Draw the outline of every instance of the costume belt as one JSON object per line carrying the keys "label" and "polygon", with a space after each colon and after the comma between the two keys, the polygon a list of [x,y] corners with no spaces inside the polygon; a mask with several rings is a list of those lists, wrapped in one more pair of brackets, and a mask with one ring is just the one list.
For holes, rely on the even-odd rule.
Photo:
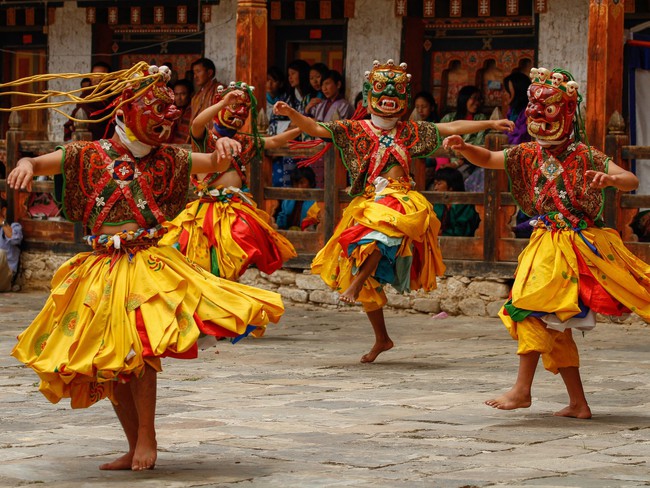
{"label": "costume belt", "polygon": [[249,189],[230,186],[228,187],[221,187],[208,189],[197,192],[199,197],[202,202],[209,202],[220,201],[224,202],[231,199],[237,195],[241,200],[250,205],[254,205],[247,191]]}
{"label": "costume belt", "polygon": [[156,245],[161,237],[167,232],[168,229],[159,225],[149,229],[140,228],[134,231],[126,230],[113,234],[88,235],[84,237],[84,241],[92,247],[96,254],[102,254],[113,255],[117,253],[123,253],[129,255],[130,258],[139,250],[148,248]]}
{"label": "costume belt", "polygon": [[598,223],[590,223],[582,219],[575,219],[574,223],[570,222],[561,212],[552,212],[539,216],[530,222],[530,225],[534,228],[544,228],[547,230],[555,231],[560,230],[573,230],[578,232],[589,227],[600,226]]}
{"label": "costume belt", "polygon": [[384,194],[386,189],[389,189],[406,193],[414,188],[414,182],[409,177],[403,176],[397,179],[377,176],[371,184],[366,185],[364,193],[364,197],[372,197],[370,196],[380,197]]}

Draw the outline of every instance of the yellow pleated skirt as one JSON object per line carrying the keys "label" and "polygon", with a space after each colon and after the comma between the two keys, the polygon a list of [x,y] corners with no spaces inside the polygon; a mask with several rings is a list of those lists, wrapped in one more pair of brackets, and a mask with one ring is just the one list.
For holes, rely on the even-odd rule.
{"label": "yellow pleated skirt", "polygon": [[165,223],[168,232],[161,241],[162,244],[175,246],[192,261],[217,276],[230,280],[237,280],[249,266],[254,266],[266,273],[270,274],[282,267],[283,263],[297,255],[292,243],[270,225],[270,216],[265,212],[257,208],[251,201],[247,202],[236,196],[225,201],[214,199],[200,199],[190,202],[185,209],[173,221]]}
{"label": "yellow pleated skirt", "polygon": [[[630,311],[635,312],[645,320],[650,320],[650,266],[631,253],[624,245],[617,232],[611,229],[590,227],[579,232],[568,229],[551,231],[541,227],[535,230],[528,245],[520,254],[511,297],[512,305],[518,309],[536,312],[555,313],[560,320],[565,321],[580,313],[579,300],[596,313],[616,315]],[[507,327],[512,320],[503,320]]]}
{"label": "yellow pleated skirt", "polygon": [[383,258],[376,271],[364,284],[358,298],[366,311],[376,310],[387,304],[383,284],[391,283],[398,291],[422,290],[429,291],[437,287],[436,277],[444,274],[445,268],[438,242],[440,225],[432,206],[420,193],[410,189],[410,183],[392,180],[379,196],[375,194],[373,186],[368,186],[364,195],[355,198],[346,209],[331,238],[313,260],[311,270],[313,274],[318,274],[331,289],[340,292],[346,290],[364,261],[376,250],[381,250]]}
{"label": "yellow pleated skirt", "polygon": [[116,381],[128,381],[130,375],[141,375],[145,362],[160,370],[160,357],[192,358],[197,356],[197,341],[200,333],[232,338],[249,334],[260,337],[269,321],[277,322],[283,312],[283,304],[278,294],[217,278],[192,263],[171,246],[154,246],[136,249],[130,256],[125,251],[113,254],[89,252],[78,254],[60,267],[53,277],[51,293],[42,310],[27,329],[20,334],[12,355],[33,369],[41,379],[40,390],[53,404],[64,398],[71,398],[72,408],[88,407],[104,397],[113,398],[113,386]]}

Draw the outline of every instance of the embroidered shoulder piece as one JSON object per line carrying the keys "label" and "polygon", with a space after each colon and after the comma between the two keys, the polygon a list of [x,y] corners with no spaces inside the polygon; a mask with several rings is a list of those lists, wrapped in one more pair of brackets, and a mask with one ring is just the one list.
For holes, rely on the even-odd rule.
{"label": "embroidered shoulder piece", "polygon": [[174,146],[166,145],[159,147],[143,158],[136,158],[120,145],[108,140],[91,142],[75,142],[64,146],[64,192],[63,201],[66,218],[72,221],[81,221],[95,234],[104,223],[137,222],[141,227],[148,228],[172,219],[184,208],[189,183],[190,161],[190,152]]}
{"label": "embroidered shoulder piece", "polygon": [[350,195],[355,196],[362,194],[367,181],[371,182],[387,167],[399,164],[408,175],[412,158],[423,158],[434,152],[440,146],[440,140],[437,128],[434,123],[409,121],[405,122],[398,122],[394,128],[389,130],[382,130],[377,128],[368,120],[338,120],[319,124],[330,132],[334,143],[340,151],[342,160],[352,180]]}
{"label": "embroidered shoulder piece", "polygon": [[588,179],[584,176],[588,169],[605,172],[607,168],[608,157],[598,150],[591,148],[591,155],[588,147],[581,143],[571,143],[561,154],[553,155],[534,142],[517,145],[505,150],[506,166],[511,184],[511,192],[523,212],[530,216],[545,215],[550,213],[559,212],[569,221],[574,229],[593,225],[602,226],[601,216],[603,205],[603,192],[590,187]]}

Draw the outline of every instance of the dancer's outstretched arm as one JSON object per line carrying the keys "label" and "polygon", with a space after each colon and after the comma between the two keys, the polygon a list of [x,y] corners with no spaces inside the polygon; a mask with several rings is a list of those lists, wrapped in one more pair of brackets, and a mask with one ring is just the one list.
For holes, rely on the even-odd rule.
{"label": "dancer's outstretched arm", "polygon": [[301,114],[284,102],[280,101],[274,105],[274,113],[278,115],[289,117],[292,123],[298,127],[302,131],[313,137],[324,138],[330,138],[331,136],[330,132],[326,129],[318,124],[314,119],[307,117]]}
{"label": "dancer's outstretched arm", "polygon": [[436,126],[438,129],[440,136],[444,137],[456,134],[467,134],[479,132],[486,130],[494,130],[504,132],[511,132],[514,128],[514,122],[507,119],[502,119],[498,120],[484,120],[480,121],[466,120],[456,120],[451,122],[441,123],[437,123]]}
{"label": "dancer's outstretched arm", "polygon": [[466,143],[460,135],[452,135],[445,138],[443,142],[443,147],[454,151],[472,163],[478,166],[490,169],[505,169],[505,157],[503,151],[491,151],[485,148]]}
{"label": "dancer's outstretched arm", "polygon": [[272,149],[284,146],[287,142],[296,138],[302,131],[298,128],[294,128],[273,136],[263,137],[265,149]]}

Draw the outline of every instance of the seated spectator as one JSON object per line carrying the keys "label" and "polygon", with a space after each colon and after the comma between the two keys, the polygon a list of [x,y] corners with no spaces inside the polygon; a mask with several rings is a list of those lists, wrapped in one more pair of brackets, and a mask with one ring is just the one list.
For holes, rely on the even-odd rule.
{"label": "seated spectator", "polygon": [[640,242],[650,242],[650,210],[643,210],[638,212],[633,219],[630,225],[632,229],[637,236]]}
{"label": "seated spectator", "polygon": [[[75,131],[75,122],[69,118],[64,124],[63,128],[64,132],[63,141],[69,141],[72,139],[72,135]],[[90,78],[83,78],[80,83],[81,90],[80,96],[85,97],[87,93],[87,88],[91,86],[91,82]],[[82,106],[81,104],[76,104],[71,113],[70,116],[74,118],[78,118],[78,113]]]}
{"label": "seated spectator", "polygon": [[[328,122],[334,120],[345,119],[349,119],[354,112],[354,107],[343,97],[344,89],[344,81],[342,75],[337,71],[331,70],[324,76],[321,87],[325,96],[325,100],[314,108],[312,114],[314,119],[319,122]],[[310,166],[316,174],[316,188],[324,188],[324,174],[325,170],[324,159],[321,158]]]}
{"label": "seated spectator", "polygon": [[413,99],[414,108],[409,119],[419,121],[438,122],[439,120],[437,113],[437,105],[431,93],[427,91],[420,91]]}
{"label": "seated spectator", "polygon": [[179,119],[177,119],[174,125],[174,130],[171,138],[170,143],[175,144],[184,144],[189,143],[189,135],[192,112],[191,103],[193,91],[193,86],[188,80],[179,80],[173,85],[174,95],[174,104],[182,113]]}
{"label": "seated spectator", "polygon": [[276,66],[272,66],[267,69],[266,92],[266,115],[269,122],[268,134],[275,135],[283,132],[288,128],[290,121],[285,117],[281,117],[273,114],[273,107],[277,101],[286,101],[288,97],[287,91],[288,83],[282,70]]}
{"label": "seated spectator", "polygon": [[[480,218],[473,205],[467,204],[444,204],[438,203],[434,205],[434,210],[441,223],[440,235],[447,236],[473,236],[480,223]],[[465,191],[463,179],[462,175],[458,169],[446,167],[436,171],[432,188],[433,191]]]}
{"label": "seated spectator", "polygon": [[[315,230],[319,222],[320,206],[314,201],[283,200],[276,215],[276,224],[279,229],[298,230]],[[315,188],[315,175],[313,170],[309,167],[297,167],[291,174],[291,180],[293,188]]]}
{"label": "seated spectator", "polygon": [[[422,91],[414,96],[414,108],[410,116],[410,120],[432,122],[437,123],[439,120],[437,113],[437,105],[431,93],[427,91]],[[427,157],[429,158],[425,158],[425,188],[429,187],[433,181],[433,177],[435,173],[437,165],[436,158]]]}
{"label": "seated spectator", "polygon": [[23,237],[22,226],[16,222],[12,223],[7,221],[7,201],[0,197],[0,217],[2,220],[0,231],[0,292],[4,292],[16,290],[15,280],[18,270],[20,255],[20,247]]}
{"label": "seated spectator", "polygon": [[[467,85],[460,89],[457,100],[457,110],[444,116],[440,122],[442,123],[451,122],[457,120],[487,120],[486,115],[480,112],[481,106],[483,102],[483,97],[478,87],[471,85]],[[478,191],[482,192],[484,187],[484,170],[475,166],[461,157],[454,157],[449,161],[448,165],[461,171],[467,191]],[[467,143],[475,145],[483,145],[485,137],[485,131],[464,135],[463,138]],[[476,176],[472,176],[476,171]]]}
{"label": "seated spectator", "polygon": [[309,74],[309,81],[313,91],[309,96],[309,99],[305,108],[305,113],[309,115],[313,114],[314,108],[326,98],[322,90],[322,83],[329,70],[329,68],[323,63],[315,63],[310,67]]}
{"label": "seated spectator", "polygon": [[[116,97],[112,96],[104,100],[100,100],[90,103],[84,103],[83,108],[87,114],[90,121],[96,121],[89,124],[89,130],[92,134],[92,140],[108,139],[113,136],[115,129],[115,124],[112,118],[110,117],[103,120],[110,111],[110,108]],[[88,89],[93,89],[101,82],[103,78],[102,74],[112,73],[111,65],[102,61],[98,61],[92,64],[91,73],[95,73],[99,76],[90,76],[91,85]]]}

